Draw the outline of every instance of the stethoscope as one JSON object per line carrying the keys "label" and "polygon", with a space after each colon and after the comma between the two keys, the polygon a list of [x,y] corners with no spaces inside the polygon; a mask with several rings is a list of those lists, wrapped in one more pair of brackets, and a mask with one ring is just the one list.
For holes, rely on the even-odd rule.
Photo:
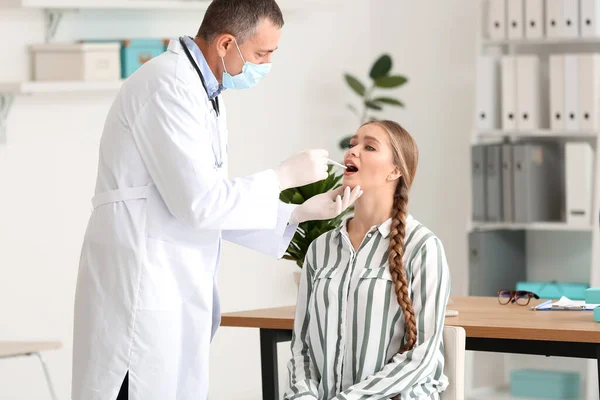
{"label": "stethoscope", "polygon": [[[220,113],[218,95],[214,99],[210,97],[203,75],[195,60],[191,54],[185,42],[183,37],[179,37],[179,41],[187,57],[191,64],[194,68],[198,75],[200,79],[207,96],[210,101],[215,112],[218,119]],[[221,168],[223,163],[222,160],[222,152],[220,140],[220,136],[219,134],[218,153],[218,158],[217,153],[214,148],[214,141],[213,144],[213,151],[216,159],[215,164],[215,169]]]}

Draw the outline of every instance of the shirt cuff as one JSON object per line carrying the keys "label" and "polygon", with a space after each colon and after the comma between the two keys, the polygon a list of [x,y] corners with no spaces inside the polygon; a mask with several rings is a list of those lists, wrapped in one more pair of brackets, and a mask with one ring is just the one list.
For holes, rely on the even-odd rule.
{"label": "shirt cuff", "polygon": [[292,214],[298,205],[280,202],[278,213],[278,221],[276,231],[278,236],[282,237],[279,243],[279,248],[277,252],[277,258],[282,258],[286,251],[298,227],[298,224],[292,224],[289,222]]}

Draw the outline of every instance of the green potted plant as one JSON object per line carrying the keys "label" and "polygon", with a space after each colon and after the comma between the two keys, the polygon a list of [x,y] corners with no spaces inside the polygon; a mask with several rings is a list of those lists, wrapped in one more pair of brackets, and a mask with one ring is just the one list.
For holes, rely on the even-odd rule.
{"label": "green potted plant", "polygon": [[[360,107],[357,107],[352,104],[347,105],[348,109],[359,118],[359,126],[370,120],[378,119],[369,113],[375,111],[382,111],[386,105],[398,107],[404,107],[404,103],[395,98],[387,96],[381,96],[376,90],[397,88],[405,84],[408,80],[405,76],[391,73],[393,61],[391,57],[387,54],[383,54],[375,61],[370,70],[369,75],[370,81],[368,85],[363,84],[359,79],[352,75],[346,73],[344,76],[346,82],[355,94],[356,93],[360,98]],[[340,148],[344,149],[348,148],[351,135],[343,138],[340,142]]]}
{"label": "green potted plant", "polygon": [[[407,82],[407,78],[401,75],[391,74],[392,60],[389,55],[383,54],[375,61],[370,70],[369,76],[371,80],[368,88],[357,78],[349,74],[343,75],[348,86],[360,97],[361,110],[349,103],[348,107],[359,119],[359,126],[368,121],[377,119],[369,113],[375,111],[381,111],[387,105],[399,107],[405,107],[400,100],[387,96],[382,96],[374,94],[377,89],[392,89],[402,86]],[[301,223],[283,257],[284,259],[293,261],[302,269],[305,257],[311,243],[319,236],[339,226],[342,221],[353,208],[349,208],[336,218],[323,221],[309,221]],[[333,172],[333,166],[329,166],[328,178],[318,182],[297,188],[288,189],[280,193],[280,200],[286,203],[300,204],[314,196],[340,187],[343,174]],[[351,135],[341,140],[340,145],[341,149],[347,149],[350,141]],[[299,282],[299,273],[296,273],[296,281]]]}
{"label": "green potted plant", "polygon": [[[300,224],[283,258],[289,260],[294,261],[301,269],[309,246],[317,237],[338,226],[351,209],[347,209],[339,216],[333,219],[318,221],[307,221]],[[281,201],[290,204],[301,204],[312,197],[316,195],[336,189],[341,186],[342,174],[333,172],[333,166],[329,166],[328,171],[328,177],[324,180],[297,188],[292,188],[282,191],[280,195]]]}

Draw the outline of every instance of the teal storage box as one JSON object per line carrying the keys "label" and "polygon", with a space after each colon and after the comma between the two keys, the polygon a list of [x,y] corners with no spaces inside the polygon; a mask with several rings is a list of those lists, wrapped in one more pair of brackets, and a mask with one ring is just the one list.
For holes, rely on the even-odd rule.
{"label": "teal storage box", "polygon": [[588,304],[600,304],[600,288],[598,287],[593,287],[595,288],[590,288],[585,290],[585,302]]}
{"label": "teal storage box", "polygon": [[578,399],[580,394],[580,378],[579,373],[573,372],[551,371],[531,369],[522,369],[510,371],[510,387],[511,395],[515,397],[524,397],[544,399]]}
{"label": "teal storage box", "polygon": [[585,300],[585,291],[589,288],[589,284],[579,283],[567,283],[545,282],[518,282],[516,286],[516,290],[530,291],[538,295],[542,299],[559,299],[564,296],[572,300]]}
{"label": "teal storage box", "polygon": [[153,58],[165,52],[168,46],[169,40],[157,39],[132,39],[130,40],[88,40],[82,41],[88,43],[120,43],[121,47],[120,52],[121,74],[121,78],[125,79],[135,72],[143,64]]}
{"label": "teal storage box", "polygon": [[122,78],[125,79],[135,72],[142,64],[159,55],[165,51],[165,41],[160,39],[135,39],[133,40],[122,40],[121,57]]}

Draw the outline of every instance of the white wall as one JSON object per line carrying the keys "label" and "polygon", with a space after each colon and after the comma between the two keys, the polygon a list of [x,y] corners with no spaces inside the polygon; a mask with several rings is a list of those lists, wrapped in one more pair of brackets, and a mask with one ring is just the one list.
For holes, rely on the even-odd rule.
{"label": "white wall", "polygon": [[[408,107],[385,114],[405,125],[417,140],[421,153],[419,170],[411,201],[411,212],[443,239],[451,266],[454,294],[466,294],[466,229],[468,197],[468,142],[473,104],[474,40],[475,14],[467,0],[435,3],[391,0],[352,0],[335,9],[320,6],[286,16],[286,24],[271,76],[257,88],[248,92],[226,93],[231,141],[232,177],[272,166],[289,154],[307,147],[327,147],[338,159],[337,139],[357,128],[344,103],[354,98],[341,79],[346,71],[365,78],[374,57],[384,51],[393,54],[396,71],[408,75],[411,83],[396,92]],[[102,125],[113,94],[18,97],[9,119],[9,145],[0,148],[0,335],[0,339],[56,339],[64,342],[64,349],[46,355],[61,399],[69,399],[73,295],[80,245],[89,214],[96,169],[97,147]],[[296,288],[291,274],[296,268],[291,262],[274,260],[233,245],[226,245],[219,277],[223,312],[295,304]],[[221,328],[213,344],[211,358],[211,399],[260,400],[259,340],[257,331]],[[111,26],[111,37],[193,35],[202,17],[175,13],[113,13],[106,11],[66,16],[56,40],[107,37],[107,26]],[[0,36],[12,39],[1,41],[0,51],[7,56],[0,65],[0,81],[26,78],[28,67],[26,44],[43,40],[43,16],[37,11],[1,10]],[[0,360],[0,399],[49,399],[40,370],[33,359]],[[289,345],[282,343],[280,364],[282,379]]]}
{"label": "white wall", "polygon": [[474,0],[457,0],[437,2],[403,0],[399,1],[371,0],[371,23],[372,27],[371,44],[373,54],[390,53],[394,62],[393,70],[409,77],[409,83],[397,91],[397,96],[405,102],[406,108],[399,111],[389,111],[384,115],[399,122],[415,137],[420,153],[419,166],[410,198],[409,207],[412,215],[430,228],[443,242],[447,255],[451,272],[453,295],[467,295],[467,246],[466,235],[470,198],[470,161],[469,140],[473,125],[474,106],[475,72],[477,9]]}

